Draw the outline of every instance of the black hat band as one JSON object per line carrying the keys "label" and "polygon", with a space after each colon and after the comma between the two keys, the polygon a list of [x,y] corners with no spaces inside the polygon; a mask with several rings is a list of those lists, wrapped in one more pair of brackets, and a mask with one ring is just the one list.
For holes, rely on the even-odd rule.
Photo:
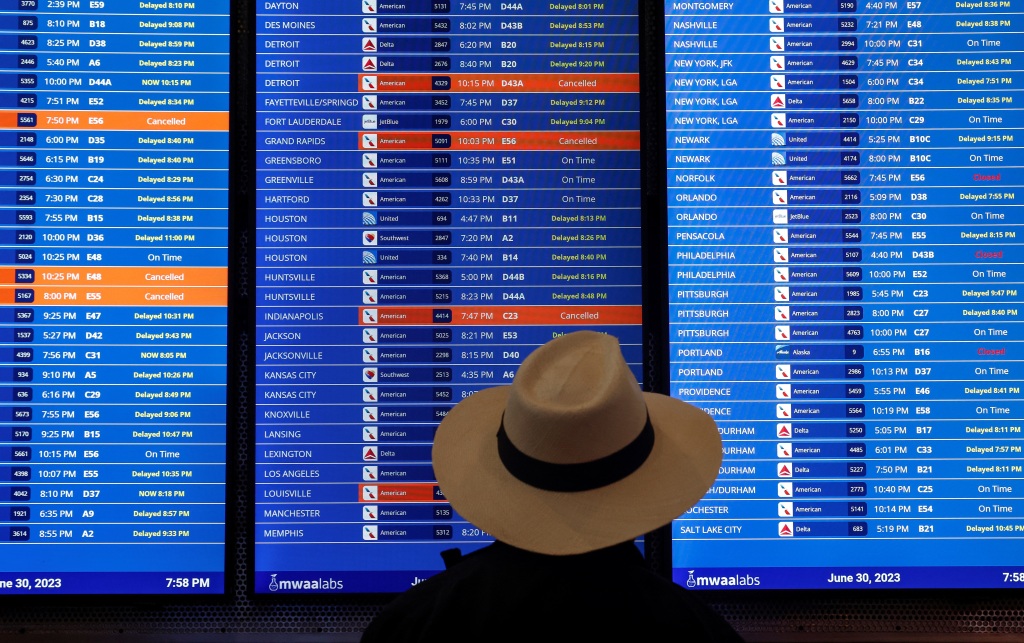
{"label": "black hat band", "polygon": [[509,473],[522,482],[546,491],[569,492],[593,490],[617,482],[637,470],[646,460],[653,448],[655,436],[648,414],[644,427],[635,439],[618,451],[593,461],[578,463],[553,463],[539,460],[520,451],[509,439],[505,430],[502,418],[497,436],[499,457]]}

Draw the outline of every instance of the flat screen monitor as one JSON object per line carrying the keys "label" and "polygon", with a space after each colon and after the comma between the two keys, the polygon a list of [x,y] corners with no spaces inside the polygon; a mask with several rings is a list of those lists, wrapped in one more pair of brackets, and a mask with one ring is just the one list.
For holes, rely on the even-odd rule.
{"label": "flat screen monitor", "polygon": [[530,351],[561,333],[587,328],[616,335],[640,382],[642,375],[639,14],[635,0],[598,3],[408,1],[365,0],[342,3],[259,3],[257,43],[256,372],[255,593],[399,592],[444,568],[441,551],[458,547],[465,553],[492,541],[490,536],[454,514],[434,480],[430,448],[436,427],[453,405],[482,388],[508,384]]}
{"label": "flat screen monitor", "polygon": [[671,394],[705,408],[718,422],[725,451],[719,477],[704,500],[672,524],[672,571],[675,582],[698,590],[1015,588],[1024,583],[1024,404],[1021,400],[1021,205],[1022,64],[1019,34],[1024,15],[1006,2],[823,0],[755,2],[665,2],[668,277]]}
{"label": "flat screen monitor", "polygon": [[200,3],[4,0],[0,10],[0,334],[0,595],[111,594],[215,594],[224,592],[227,350],[229,37],[231,25],[227,0]]}

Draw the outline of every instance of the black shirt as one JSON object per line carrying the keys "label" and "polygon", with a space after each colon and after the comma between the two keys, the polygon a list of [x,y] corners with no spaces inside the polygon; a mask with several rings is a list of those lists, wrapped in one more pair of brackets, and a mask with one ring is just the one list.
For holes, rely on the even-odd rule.
{"label": "black shirt", "polygon": [[365,631],[360,643],[427,641],[454,643],[461,641],[569,641],[573,642],[662,640],[681,642],[743,642],[733,627],[688,590],[650,571],[637,547],[631,542],[579,555],[557,556],[537,554],[496,542],[466,556],[446,570],[405,591],[383,609]]}

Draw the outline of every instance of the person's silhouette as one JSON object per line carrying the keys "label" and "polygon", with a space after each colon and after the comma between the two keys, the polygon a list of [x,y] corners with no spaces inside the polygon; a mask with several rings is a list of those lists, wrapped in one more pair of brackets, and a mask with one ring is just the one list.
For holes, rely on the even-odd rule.
{"label": "person's silhouette", "polygon": [[533,351],[523,362],[510,385],[483,389],[457,404],[439,425],[431,457],[440,489],[459,516],[492,535],[497,541],[462,558],[448,551],[447,569],[402,593],[384,608],[363,633],[362,643],[413,641],[607,641],[612,640],[743,641],[729,623],[686,589],[651,571],[633,540],[669,523],[695,504],[714,483],[722,457],[721,440],[712,417],[696,407],[668,396],[641,391],[613,335],[579,330],[556,338]]}

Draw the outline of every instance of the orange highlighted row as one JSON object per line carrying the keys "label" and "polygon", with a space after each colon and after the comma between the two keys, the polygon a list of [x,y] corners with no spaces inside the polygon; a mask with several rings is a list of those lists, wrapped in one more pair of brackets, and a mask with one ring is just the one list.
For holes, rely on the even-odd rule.
{"label": "orange highlighted row", "polygon": [[529,131],[525,132],[454,132],[450,133],[424,132],[363,132],[360,136],[359,145],[362,150],[535,150],[549,151],[564,150],[580,151],[585,150],[601,151],[640,150],[640,133],[636,131]]}
{"label": "orange highlighted row", "polygon": [[599,74],[560,74],[539,73],[533,74],[392,74],[359,75],[359,91],[368,92],[452,91],[457,92],[537,92],[574,93],[593,92],[610,93],[639,91],[639,74]]}
{"label": "orange highlighted row", "polygon": [[395,502],[436,502],[440,500],[434,496],[434,491],[437,485],[428,483],[403,483],[401,484],[387,484],[371,485],[363,484],[359,485],[359,501],[364,502],[380,503]]}
{"label": "orange highlighted row", "polygon": [[227,289],[222,287],[209,288],[199,287],[157,287],[143,288],[127,287],[121,288],[70,284],[63,287],[43,286],[33,286],[0,288],[0,305],[9,305],[14,304],[40,306],[50,305],[65,306],[95,306],[99,305],[128,306],[177,306],[181,305],[202,306],[225,306],[227,302]]}
{"label": "orange highlighted row", "polygon": [[641,306],[532,306],[518,307],[484,306],[420,307],[394,307],[360,308],[360,324],[384,326],[397,325],[433,325],[437,324],[466,325],[565,325],[608,324],[616,325],[637,324],[642,323]]}
{"label": "orange highlighted row", "polygon": [[0,128],[6,128],[30,130],[66,130],[70,129],[107,130],[131,130],[152,132],[165,131],[228,131],[229,114],[225,112],[154,112],[132,111],[117,112],[103,111],[50,111],[18,112],[2,111],[0,115]]}
{"label": "orange highlighted row", "polygon": [[[22,285],[29,288],[38,285],[59,285],[63,287],[88,287],[92,289],[107,286],[145,286],[151,288],[159,287],[198,286],[227,287],[227,269],[222,267],[194,267],[175,269],[165,267],[153,268],[125,267],[91,267],[87,268],[69,267],[0,268],[0,284]],[[16,274],[31,270],[35,279],[31,282],[16,281]]]}

